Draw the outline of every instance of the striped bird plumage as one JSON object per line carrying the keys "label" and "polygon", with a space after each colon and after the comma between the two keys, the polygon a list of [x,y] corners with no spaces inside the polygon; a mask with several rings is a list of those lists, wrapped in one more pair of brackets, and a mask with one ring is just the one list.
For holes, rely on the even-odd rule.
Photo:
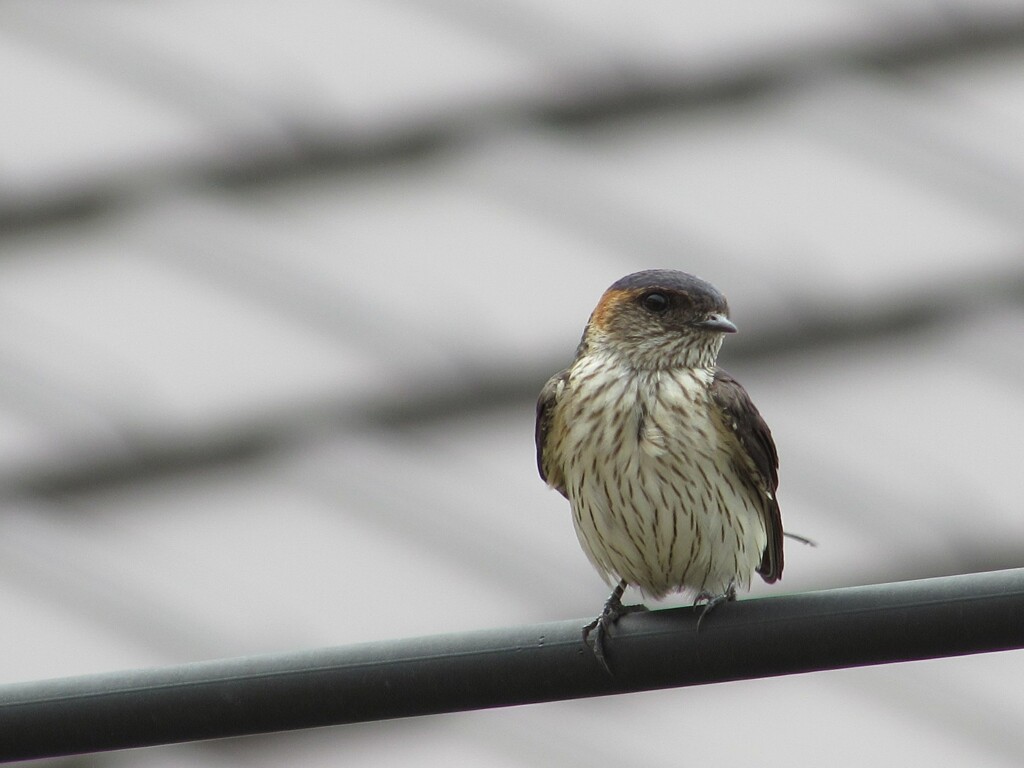
{"label": "striped bird plumage", "polygon": [[778,459],[771,433],[744,389],[715,363],[723,333],[733,329],[724,298],[712,286],[682,272],[654,271],[628,276],[609,288],[592,315],[572,365],[547,381],[537,404],[536,454],[541,477],[569,500],[579,541],[595,568],[610,582],[625,581],[653,598],[684,590],[702,596],[723,594],[737,586],[747,586],[755,569],[768,583],[779,579],[783,569],[782,524],[776,495]]}

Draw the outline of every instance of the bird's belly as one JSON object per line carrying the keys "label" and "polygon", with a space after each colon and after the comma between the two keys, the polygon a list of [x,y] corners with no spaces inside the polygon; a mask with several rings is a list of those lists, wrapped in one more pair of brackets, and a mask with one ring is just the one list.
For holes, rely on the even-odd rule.
{"label": "bird's belly", "polygon": [[[679,590],[720,594],[732,584],[747,586],[767,542],[758,492],[743,481],[727,443],[717,430],[707,409],[687,400],[684,407],[667,408],[665,403],[646,403],[626,397],[601,412],[611,421],[588,430],[578,430],[566,469],[566,484],[579,540],[596,568],[609,580],[624,579],[654,598]],[[611,428],[624,422],[633,428]]]}

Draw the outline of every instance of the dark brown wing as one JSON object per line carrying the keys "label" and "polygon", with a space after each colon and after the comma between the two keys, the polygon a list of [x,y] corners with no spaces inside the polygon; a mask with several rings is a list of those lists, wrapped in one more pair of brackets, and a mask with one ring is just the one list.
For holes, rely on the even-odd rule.
{"label": "dark brown wing", "polygon": [[778,481],[778,456],[770,430],[745,390],[733,377],[721,369],[717,369],[711,388],[712,398],[721,410],[725,422],[733,431],[756,471],[754,485],[765,494],[766,506],[766,526],[768,539],[758,571],[767,583],[772,583],[781,577],[784,562],[783,549],[783,529],[780,510],[776,496]]}
{"label": "dark brown wing", "polygon": [[555,403],[568,378],[568,368],[550,378],[542,389],[537,403],[535,433],[538,470],[542,479],[566,497],[566,493],[560,470],[552,466],[550,461],[545,461],[545,457]]}

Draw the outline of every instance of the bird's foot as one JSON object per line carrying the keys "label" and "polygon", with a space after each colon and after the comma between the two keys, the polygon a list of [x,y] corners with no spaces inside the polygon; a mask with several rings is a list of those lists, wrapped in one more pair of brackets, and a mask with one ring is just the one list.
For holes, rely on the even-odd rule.
{"label": "bird's foot", "polygon": [[709,612],[718,606],[724,603],[736,600],[737,594],[734,580],[731,579],[725,591],[719,594],[713,594],[705,590],[701,590],[697,595],[693,604],[696,607],[699,603],[703,602],[704,604],[697,622],[697,629],[699,630],[701,623]]}
{"label": "bird's foot", "polygon": [[609,675],[613,674],[604,652],[604,641],[610,630],[622,616],[632,613],[649,610],[643,604],[629,605],[622,605],[621,598],[628,584],[623,580],[618,584],[605,604],[601,614],[582,629],[582,638],[585,645],[590,648],[597,660]]}

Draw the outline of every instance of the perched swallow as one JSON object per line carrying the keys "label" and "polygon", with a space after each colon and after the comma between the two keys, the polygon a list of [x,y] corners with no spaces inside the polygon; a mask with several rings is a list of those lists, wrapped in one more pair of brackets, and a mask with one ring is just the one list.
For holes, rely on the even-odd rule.
{"label": "perched swallow", "polygon": [[735,332],[725,297],[709,283],[680,271],[651,270],[634,273],[615,282],[604,294],[589,319],[572,364],[546,382],[537,404],[536,445],[540,477],[569,500],[578,541],[594,566],[614,589],[601,615],[584,629],[584,638],[604,666],[603,636],[622,614],[643,606],[622,606],[621,597],[627,586],[637,586],[647,597],[660,598],[672,592],[689,592],[709,608],[735,596],[737,587],[748,587],[754,570],[769,584],[781,578],[783,567],[783,528],[776,494],[778,458],[771,432],[742,386],[715,363],[725,334]]}

